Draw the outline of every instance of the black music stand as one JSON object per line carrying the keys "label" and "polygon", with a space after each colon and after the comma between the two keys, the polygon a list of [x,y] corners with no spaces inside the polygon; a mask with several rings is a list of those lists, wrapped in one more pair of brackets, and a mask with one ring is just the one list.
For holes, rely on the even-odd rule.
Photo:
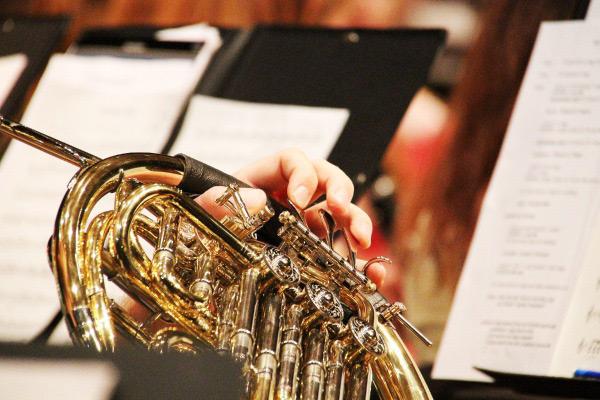
{"label": "black music stand", "polygon": [[52,53],[63,39],[69,25],[70,19],[65,16],[37,18],[4,16],[0,18],[0,56],[21,53],[25,54],[28,60],[27,65],[9,96],[0,109],[0,114],[15,119],[21,111],[24,101],[32,85],[42,73],[49,58]]}

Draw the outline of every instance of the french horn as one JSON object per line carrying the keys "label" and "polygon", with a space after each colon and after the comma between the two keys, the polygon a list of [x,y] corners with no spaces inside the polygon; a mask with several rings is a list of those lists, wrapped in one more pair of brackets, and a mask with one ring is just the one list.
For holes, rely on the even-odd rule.
{"label": "french horn", "polygon": [[[111,352],[125,339],[157,352],[175,351],[197,353],[207,346],[240,362],[246,383],[242,397],[253,399],[369,399],[372,382],[382,399],[428,399],[432,396],[399,335],[397,327],[403,326],[427,341],[404,317],[402,303],[390,304],[355,264],[354,254],[343,256],[332,248],[336,222],[325,212],[321,214],[327,237],[320,238],[307,227],[299,210],[268,206],[250,215],[239,193],[239,181],[209,166],[185,156],[132,153],[101,159],[22,125],[0,118],[0,131],[81,168],[69,183],[58,212],[53,233],[48,245],[49,260],[57,283],[62,309],[73,343],[102,352]],[[230,212],[218,221],[195,202],[189,194],[202,192],[216,184],[228,187],[217,202]],[[142,320],[107,294],[108,281],[124,291],[148,312]],[[93,213],[100,199],[110,195],[114,209]]]}

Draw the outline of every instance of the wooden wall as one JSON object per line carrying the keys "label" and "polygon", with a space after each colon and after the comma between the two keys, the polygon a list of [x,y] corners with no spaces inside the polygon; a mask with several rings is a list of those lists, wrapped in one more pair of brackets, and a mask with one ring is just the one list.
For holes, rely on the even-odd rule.
{"label": "wooden wall", "polygon": [[63,14],[71,15],[73,20],[69,39],[73,39],[83,28],[95,26],[148,25],[172,26],[199,22],[207,22],[215,25],[235,27],[250,26],[257,23],[338,26],[391,27],[399,25],[406,5],[418,0],[234,0],[1,0],[0,5],[0,14],[48,15]]}

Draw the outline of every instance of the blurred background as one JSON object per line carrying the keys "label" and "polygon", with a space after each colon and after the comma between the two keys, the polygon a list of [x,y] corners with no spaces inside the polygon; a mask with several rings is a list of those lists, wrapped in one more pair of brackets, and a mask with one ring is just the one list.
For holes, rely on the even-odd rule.
{"label": "blurred background", "polygon": [[474,35],[478,12],[481,7],[482,0],[371,0],[367,2],[357,0],[154,0],[3,0],[0,4],[0,13],[36,16],[66,14],[73,18],[69,37],[71,40],[86,28],[102,26],[147,25],[170,26],[204,22],[222,27],[247,27],[257,24],[284,24],[288,25],[387,28],[406,26],[443,26],[450,32],[448,50],[458,55],[464,51]]}

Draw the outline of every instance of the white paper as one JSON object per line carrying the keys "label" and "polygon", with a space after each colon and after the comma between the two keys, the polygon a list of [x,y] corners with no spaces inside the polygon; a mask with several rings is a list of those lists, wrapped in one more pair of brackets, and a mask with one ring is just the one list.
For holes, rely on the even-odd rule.
{"label": "white paper", "polygon": [[83,400],[101,400],[110,399],[118,381],[118,373],[110,363],[97,361],[75,361],[67,360],[53,361],[6,359],[0,359],[0,392],[3,398],[9,399],[32,400],[42,399],[47,400],[62,400],[75,398]]}
{"label": "white paper", "polygon": [[[165,142],[185,99],[193,88],[194,65],[192,60],[170,59],[133,59],[68,55],[57,55],[52,58],[24,117],[24,124],[101,157],[128,152],[159,152]],[[0,163],[0,181],[2,185],[0,213],[0,308],[4,310],[0,316],[0,340],[26,341],[31,339],[49,320],[59,305],[54,279],[49,269],[46,253],[46,244],[53,230],[55,216],[69,180],[78,169],[60,160],[14,140]]]}
{"label": "white paper", "polygon": [[[599,209],[600,197],[600,28],[583,22],[557,22],[543,24],[517,101],[500,156],[482,208],[479,221],[457,292],[433,373],[435,378],[485,380],[472,366],[525,374],[573,376],[572,364],[552,367],[556,355],[564,351],[565,331],[585,335],[564,324],[568,317],[578,319],[576,314],[588,311],[571,306],[587,255],[597,243],[600,229]],[[590,273],[598,278],[597,265]]]}
{"label": "white paper", "polygon": [[586,20],[595,20],[600,19],[600,1],[598,0],[590,0],[590,1],[586,15]]}
{"label": "white paper", "polygon": [[203,23],[161,30],[156,33],[157,39],[163,41],[202,43],[202,47],[195,58],[193,67],[194,71],[195,81],[199,81],[204,72],[208,66],[215,52],[218,50],[222,43],[218,29]]}
{"label": "white paper", "polygon": [[578,280],[573,292],[573,296],[563,324],[556,351],[550,367],[549,375],[556,375],[571,376],[576,369],[581,369],[595,371],[600,371],[600,270],[599,266],[600,258],[600,216],[596,208],[596,214],[593,219],[593,231],[589,239]]}
{"label": "white paper", "polygon": [[292,147],[302,149],[310,158],[326,158],[330,153],[346,123],[349,113],[347,109],[341,109],[287,105],[261,104],[220,99],[200,95],[196,95],[192,99],[181,130],[172,150],[172,154],[183,153],[229,173],[233,173],[243,166],[281,150]]}
{"label": "white paper", "polygon": [[0,57],[0,106],[3,105],[13,89],[15,84],[21,75],[27,64],[27,57],[21,53]]}
{"label": "white paper", "polygon": [[156,39],[164,41],[173,41],[184,42],[201,43],[211,46],[220,44],[220,37],[218,29],[210,26],[204,23],[200,23],[174,28],[164,29],[156,32]]}

